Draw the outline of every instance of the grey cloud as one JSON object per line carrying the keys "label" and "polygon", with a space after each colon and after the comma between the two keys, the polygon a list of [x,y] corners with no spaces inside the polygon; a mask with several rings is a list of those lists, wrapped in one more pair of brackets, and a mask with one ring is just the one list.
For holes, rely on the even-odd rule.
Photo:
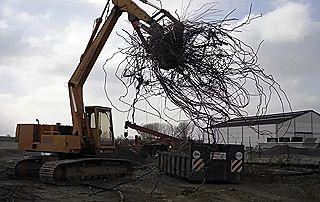
{"label": "grey cloud", "polygon": [[0,77],[1,83],[6,84],[4,85],[0,85],[0,95],[3,94],[10,94],[15,91],[20,89],[19,88],[18,82],[14,82],[16,81],[16,76],[11,73],[3,71],[2,72],[0,68]]}
{"label": "grey cloud", "polygon": [[320,98],[320,92],[318,75],[320,74],[318,55],[320,51],[320,42],[318,39],[319,32],[317,28],[312,33],[300,40],[288,42],[268,43],[263,44],[259,56],[260,62],[265,71],[273,75],[276,80],[280,83],[287,94],[292,104],[293,110],[314,109],[318,111],[320,110],[319,104]]}
{"label": "grey cloud", "polygon": [[[47,34],[59,33],[61,29],[65,28],[66,26],[75,16],[86,24],[92,24],[94,19],[100,12],[98,8],[83,1],[70,0],[64,1],[56,1],[46,0],[40,1],[32,0],[24,1],[10,0],[0,1],[0,9],[2,9],[0,13],[0,19],[4,20],[9,27],[2,29],[0,27],[0,62],[8,62],[8,57],[13,56],[27,56],[31,54],[35,55],[40,53],[44,53],[50,51],[50,47],[45,46],[49,44],[45,44],[41,47],[32,47],[32,45],[25,40],[31,36],[42,38]],[[27,14],[26,19],[23,18],[22,12]],[[8,17],[6,13],[11,13]],[[32,19],[28,20],[29,15]],[[52,41],[52,46],[55,41]],[[10,10],[6,12],[5,10]]]}
{"label": "grey cloud", "polygon": [[95,16],[98,11],[103,9],[94,6],[94,5],[88,3],[84,0],[59,0],[55,1],[49,0],[40,0],[42,1],[34,0],[23,1],[19,0],[5,0],[0,3],[0,7],[8,6],[17,10],[20,12],[23,12],[38,16],[50,14],[51,18],[51,22],[56,23],[55,26],[61,24],[62,27],[64,22],[75,15],[77,15],[85,20],[89,16]]}

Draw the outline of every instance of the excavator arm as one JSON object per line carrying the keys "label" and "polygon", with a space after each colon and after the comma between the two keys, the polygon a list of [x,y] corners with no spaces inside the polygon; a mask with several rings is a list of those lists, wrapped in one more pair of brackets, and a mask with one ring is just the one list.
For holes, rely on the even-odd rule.
{"label": "excavator arm", "polygon": [[[139,33],[140,38],[143,40],[140,29],[146,30],[153,27],[162,27],[141,8],[137,4],[130,0],[111,0],[114,6],[107,18],[100,28],[105,10],[105,8],[100,18],[96,19],[96,25],[90,38],[86,48],[75,71],[74,72],[68,83],[69,94],[71,109],[73,128],[72,135],[88,137],[90,136],[89,122],[88,121],[84,110],[83,93],[83,86],[91,71],[95,63],[114,27],[117,21],[123,12],[128,13],[129,19],[133,26]],[[179,22],[165,10],[160,10],[154,17],[162,13],[175,23]],[[138,22],[141,20],[151,26],[148,27]],[[142,2],[147,3],[147,0],[142,0]]]}

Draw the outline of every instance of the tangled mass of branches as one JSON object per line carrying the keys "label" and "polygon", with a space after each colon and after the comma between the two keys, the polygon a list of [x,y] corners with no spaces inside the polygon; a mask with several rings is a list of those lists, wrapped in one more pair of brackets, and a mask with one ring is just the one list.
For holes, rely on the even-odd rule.
{"label": "tangled mass of branches", "polygon": [[[212,21],[206,21],[198,18],[191,20],[184,20],[179,23],[164,21],[161,30],[156,28],[153,33],[145,32],[130,34],[126,39],[128,47],[120,50],[126,57],[122,65],[122,70],[119,77],[127,88],[134,87],[136,95],[132,105],[133,110],[136,103],[140,101],[147,101],[155,96],[161,96],[170,101],[184,112],[188,118],[201,128],[206,130],[219,122],[224,121],[233,116],[240,117],[246,115],[246,109],[253,97],[257,100],[256,115],[262,115],[265,111],[270,100],[271,91],[279,87],[271,76],[264,73],[257,63],[257,54],[251,47],[232,35],[241,27],[249,23],[252,18],[248,17],[246,22],[230,27],[230,23],[234,20],[227,19]],[[141,35],[146,40],[141,40]],[[205,12],[211,12],[208,8]],[[200,16],[205,16],[204,12]]]}

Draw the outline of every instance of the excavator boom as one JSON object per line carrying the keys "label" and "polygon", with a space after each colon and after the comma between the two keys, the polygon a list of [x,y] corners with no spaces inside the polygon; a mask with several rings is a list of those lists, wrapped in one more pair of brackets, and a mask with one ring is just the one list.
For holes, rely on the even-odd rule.
{"label": "excavator boom", "polygon": [[[98,151],[100,147],[98,137],[92,134],[89,126],[88,119],[84,110],[83,95],[83,86],[91,71],[95,63],[114,27],[122,12],[128,13],[128,17],[134,28],[139,34],[142,41],[146,41],[141,33],[140,28],[148,32],[153,29],[157,31],[161,31],[161,27],[154,18],[162,14],[158,20],[163,18],[165,16],[169,18],[174,23],[180,23],[170,13],[162,9],[151,18],[147,13],[131,0],[113,0],[114,7],[107,19],[100,28],[99,28],[103,15],[97,20],[97,23],[91,36],[85,51],[81,58],[80,62],[78,66],[70,79],[68,84],[73,126],[73,130],[72,135],[85,137],[87,139],[93,139],[94,146]],[[139,22],[142,21],[150,26],[149,28]],[[84,140],[81,138],[81,144],[84,144]],[[147,3],[145,0],[142,2]]]}
{"label": "excavator boom", "polygon": [[98,18],[96,26],[89,41],[86,49],[84,53],[81,57],[80,62],[68,83],[72,118],[73,126],[73,135],[78,135],[80,136],[84,134],[89,135],[88,131],[83,131],[83,128],[85,128],[84,115],[83,90],[83,86],[91,71],[108,38],[110,35],[117,21],[121,15],[124,11],[147,23],[151,23],[153,21],[151,17],[143,10],[136,4],[130,0],[113,0],[114,6],[109,16],[100,29],[99,30],[100,23],[103,17]]}

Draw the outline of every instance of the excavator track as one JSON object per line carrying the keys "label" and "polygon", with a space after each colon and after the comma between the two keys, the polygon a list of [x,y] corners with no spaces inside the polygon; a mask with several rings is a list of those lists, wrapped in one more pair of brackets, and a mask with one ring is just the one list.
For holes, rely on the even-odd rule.
{"label": "excavator track", "polygon": [[131,176],[134,170],[133,165],[131,161],[121,159],[105,158],[79,158],[75,159],[71,159],[52,161],[44,163],[41,167],[39,173],[40,180],[45,183],[58,184],[64,181],[79,181],[85,179],[90,179],[112,177],[114,178],[122,176]]}
{"label": "excavator track", "polygon": [[22,158],[8,164],[6,169],[6,173],[9,178],[22,179],[30,179],[39,178],[39,171],[43,163],[50,161],[56,160],[59,158],[55,156],[38,156],[36,157],[31,157],[26,159]]}

